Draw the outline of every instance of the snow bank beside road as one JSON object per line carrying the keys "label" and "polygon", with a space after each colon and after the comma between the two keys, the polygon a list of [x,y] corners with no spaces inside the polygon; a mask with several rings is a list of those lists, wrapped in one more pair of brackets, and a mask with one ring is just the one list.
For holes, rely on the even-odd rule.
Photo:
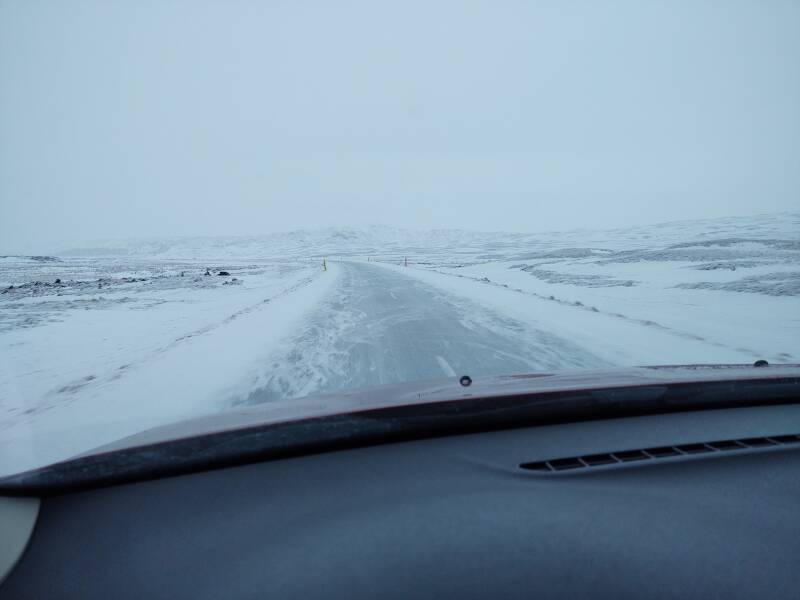
{"label": "snow bank beside road", "polygon": [[612,364],[625,365],[708,363],[730,362],[734,363],[753,362],[749,354],[685,332],[671,331],[652,323],[644,323],[593,310],[589,308],[534,295],[531,291],[466,276],[462,277],[421,269],[384,265],[388,269],[395,269],[455,295],[464,297],[475,303],[541,330],[550,332],[581,347]]}
{"label": "snow bank beside road", "polygon": [[[800,213],[680,222],[609,231],[578,231],[544,235],[534,240],[521,240],[514,248],[497,244],[479,249],[454,249],[449,253],[408,253],[409,274],[501,311],[525,316],[535,326],[554,332],[617,364],[636,364],[750,362],[760,359],[783,363],[800,362]],[[402,259],[391,258],[390,263],[402,264]]]}
{"label": "snow bank beside road", "polygon": [[[2,333],[4,352],[0,354],[0,473],[15,471],[58,460],[153,426],[225,409],[222,401],[246,382],[253,365],[265,360],[302,317],[318,303],[335,281],[336,271],[321,272],[318,266],[306,263],[293,266],[264,264],[238,269],[241,285],[222,285],[233,278],[171,277],[147,288],[146,282],[137,282],[138,287],[103,291],[102,303],[92,303],[100,290],[83,290],[69,296],[20,298],[3,306],[4,314],[48,312],[47,320],[28,327],[15,327]],[[182,279],[185,283],[181,288],[174,284]]]}

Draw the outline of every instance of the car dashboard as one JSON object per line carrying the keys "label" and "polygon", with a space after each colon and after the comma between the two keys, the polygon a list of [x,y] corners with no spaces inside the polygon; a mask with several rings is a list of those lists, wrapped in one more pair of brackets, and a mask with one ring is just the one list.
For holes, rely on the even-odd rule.
{"label": "car dashboard", "polygon": [[171,598],[570,597],[585,596],[615,598],[797,597],[800,580],[800,405],[781,405],[672,413],[518,428],[384,444],[293,457],[42,497],[32,535],[20,560],[0,587],[0,598]]}

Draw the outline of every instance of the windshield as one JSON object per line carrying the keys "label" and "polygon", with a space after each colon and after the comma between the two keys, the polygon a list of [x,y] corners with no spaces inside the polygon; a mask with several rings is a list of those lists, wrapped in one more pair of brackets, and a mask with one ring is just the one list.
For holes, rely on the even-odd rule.
{"label": "windshield", "polygon": [[323,393],[313,406],[336,408],[346,390],[469,377],[490,387],[493,376],[575,370],[590,372],[633,365],[797,363],[800,353],[800,7],[796,2],[672,3],[360,2],[137,2],[0,0],[0,475],[50,464],[145,430],[195,417],[278,407]]}

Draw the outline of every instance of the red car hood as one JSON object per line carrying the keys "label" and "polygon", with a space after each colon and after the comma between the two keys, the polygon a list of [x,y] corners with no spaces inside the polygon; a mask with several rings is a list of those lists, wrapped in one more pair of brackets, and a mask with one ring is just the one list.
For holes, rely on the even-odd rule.
{"label": "red car hood", "polygon": [[479,398],[512,398],[516,396],[528,398],[554,392],[728,381],[768,380],[800,377],[800,364],[757,367],[746,365],[704,365],[654,366],[497,376],[476,377],[467,388],[454,378],[383,386],[326,394],[267,404],[187,420],[147,430],[93,450],[86,455],[192,437],[209,433],[235,430],[366,411],[446,402],[450,403]]}

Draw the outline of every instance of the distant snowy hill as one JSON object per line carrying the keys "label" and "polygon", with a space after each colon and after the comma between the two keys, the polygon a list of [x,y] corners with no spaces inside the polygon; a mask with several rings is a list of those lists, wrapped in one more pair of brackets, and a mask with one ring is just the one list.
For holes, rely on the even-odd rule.
{"label": "distant snowy hill", "polygon": [[186,260],[225,257],[230,259],[331,256],[390,256],[400,254],[453,252],[457,254],[484,252],[532,251],[559,248],[641,248],[714,239],[736,239],[756,241],[766,239],[800,240],[800,212],[673,222],[611,230],[581,230],[529,233],[485,232],[445,229],[423,231],[376,225],[362,228],[328,228],[316,230],[301,230],[252,236],[230,236],[157,238],[103,241],[82,247],[65,249],[55,254],[66,257],[120,257]]}

